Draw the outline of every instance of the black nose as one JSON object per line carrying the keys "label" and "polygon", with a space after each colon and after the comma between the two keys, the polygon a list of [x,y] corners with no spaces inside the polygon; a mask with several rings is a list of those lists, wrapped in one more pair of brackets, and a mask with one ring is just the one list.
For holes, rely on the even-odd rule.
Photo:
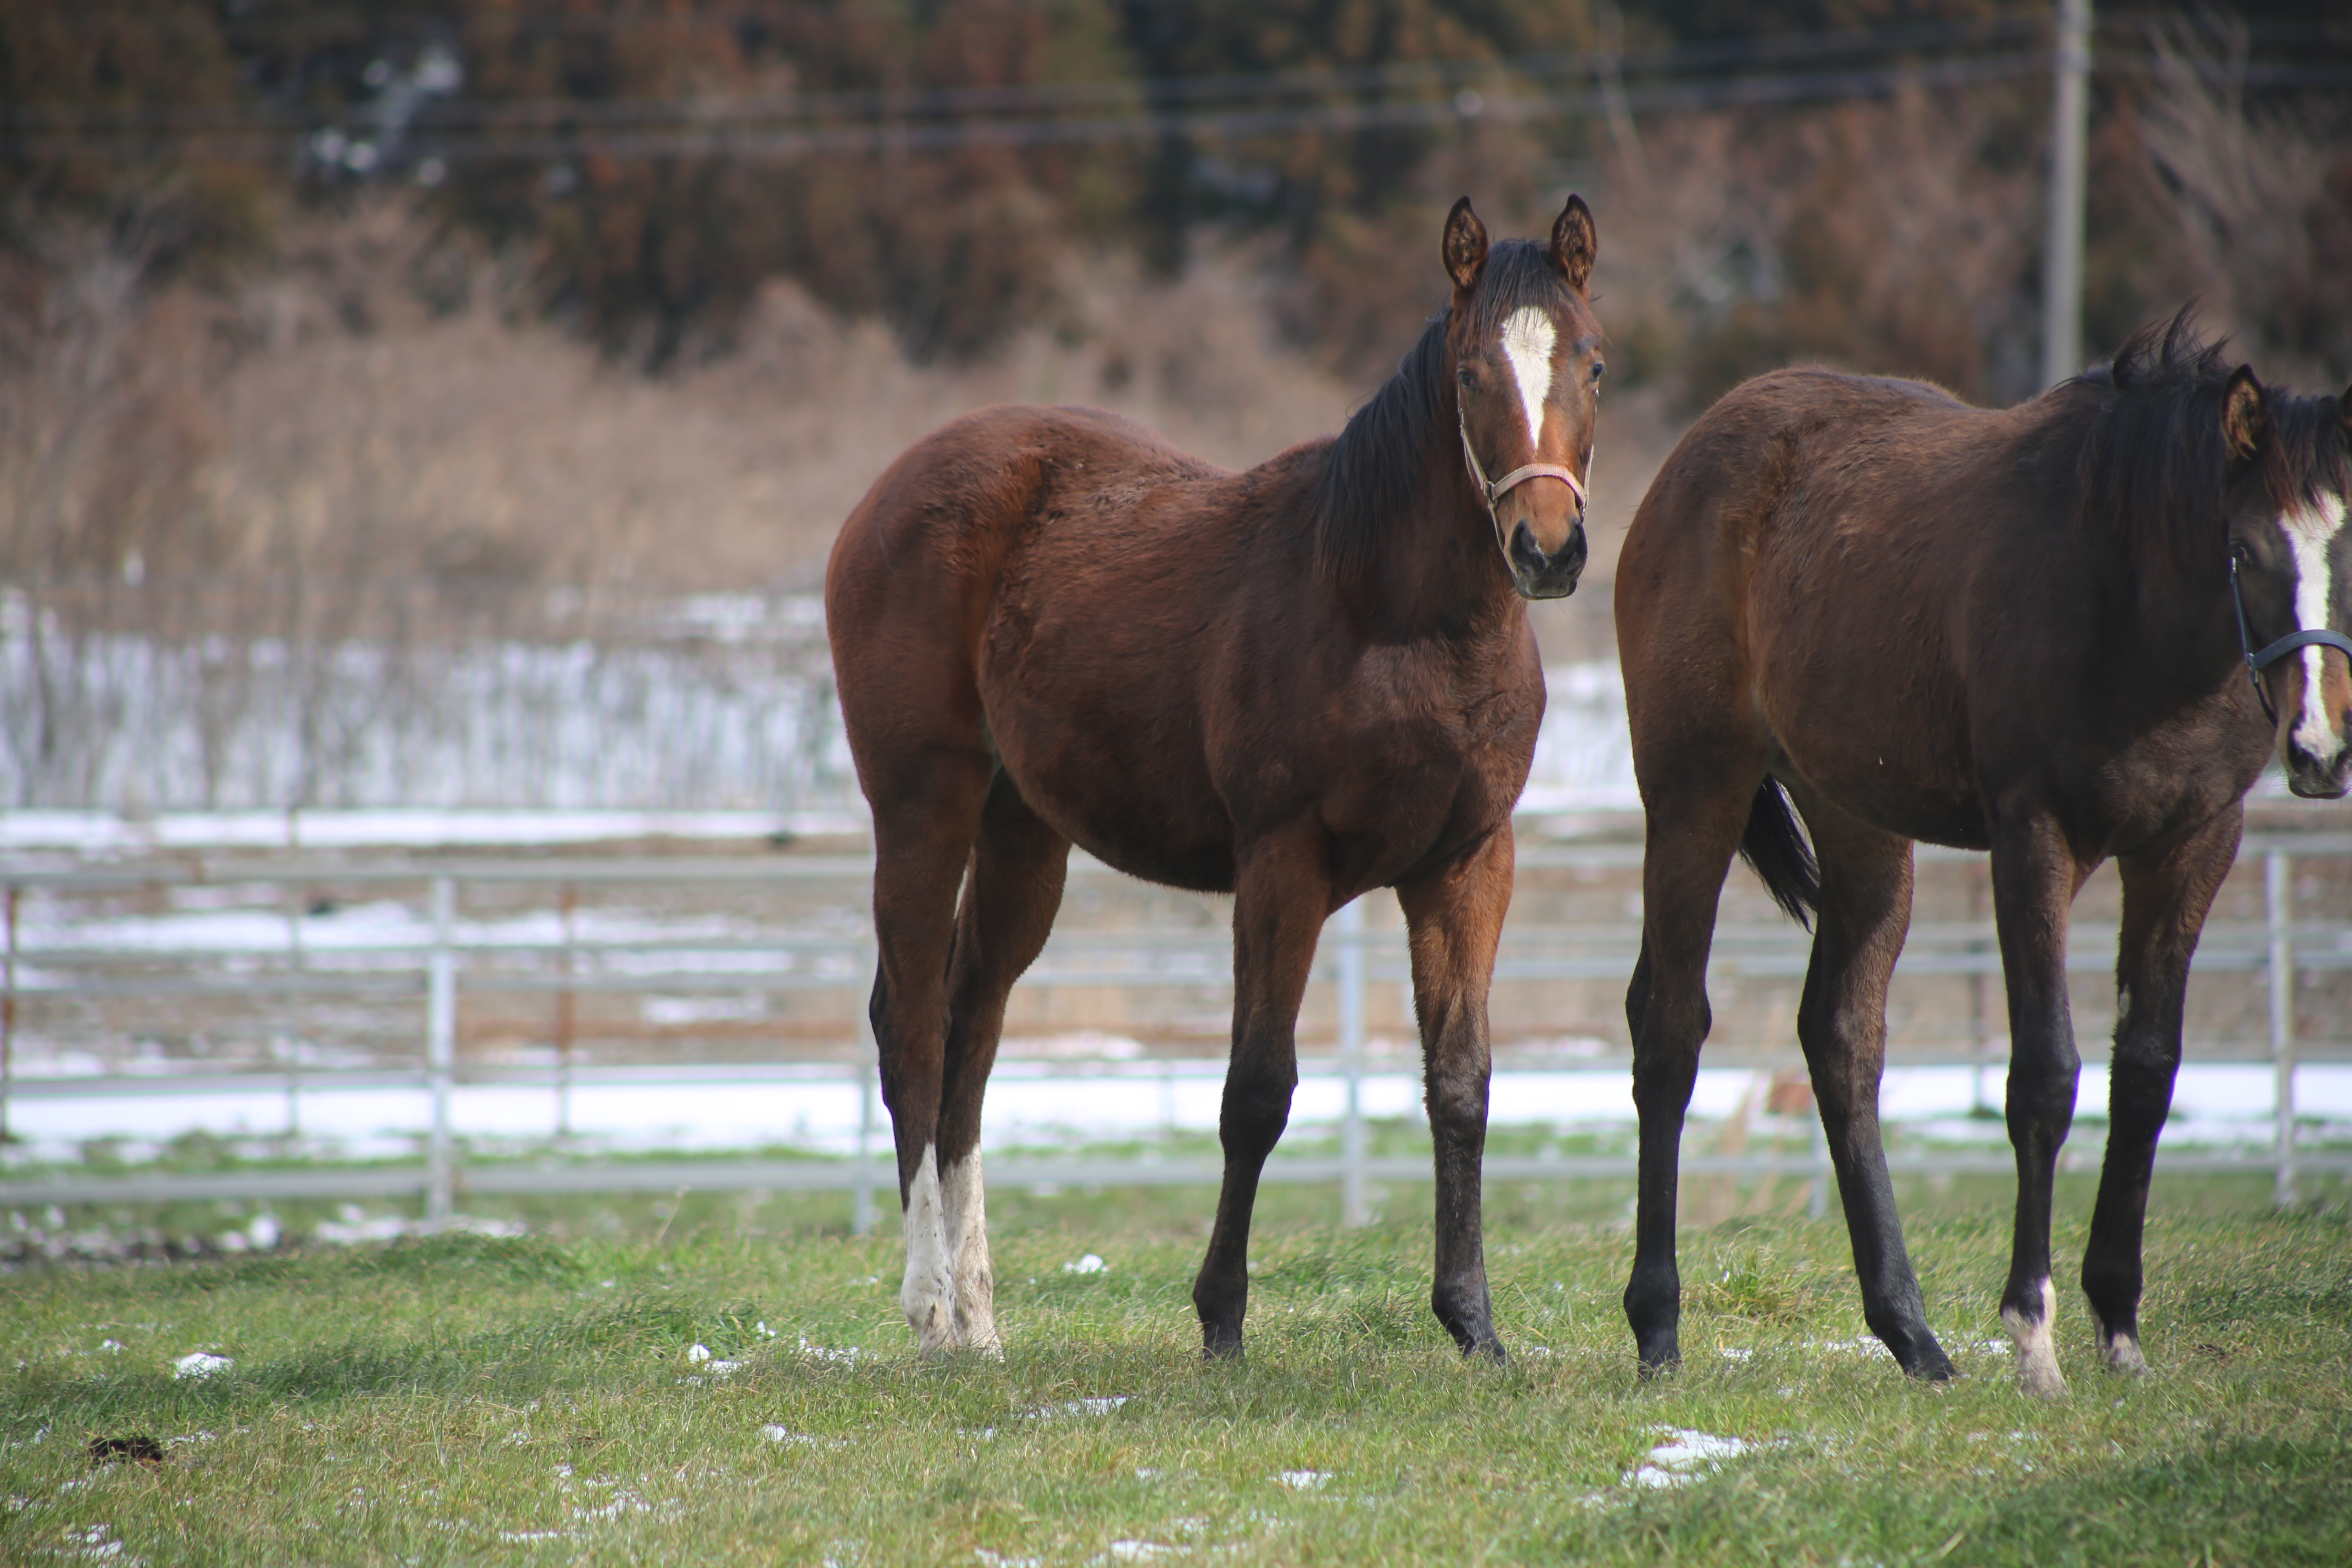
{"label": "black nose", "polygon": [[1547,555],[1538,544],[1528,526],[1523,522],[1515,529],[1510,542],[1509,558],[1520,593],[1530,598],[1563,597],[1575,590],[1588,553],[1585,531],[1580,522],[1573,528],[1567,542],[1555,553]]}

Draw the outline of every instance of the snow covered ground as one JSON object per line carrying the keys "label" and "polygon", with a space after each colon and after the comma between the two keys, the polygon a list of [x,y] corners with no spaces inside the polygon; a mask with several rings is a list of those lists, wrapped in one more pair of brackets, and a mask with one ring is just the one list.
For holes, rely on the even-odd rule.
{"label": "snow covered ground", "polygon": [[[614,642],[486,642],[394,647],[357,640],[298,651],[272,639],[169,641],[69,630],[16,595],[0,592],[0,799],[20,808],[0,823],[0,849],[43,845],[100,850],[180,845],[516,844],[519,831],[610,837],[657,812],[657,831],[689,837],[736,836],[740,820],[823,832],[865,820],[835,698],[816,596],[706,595],[665,608]],[[1558,667],[1524,810],[1538,815],[1635,806],[1622,690],[1613,661]],[[555,814],[521,823],[512,812]]]}
{"label": "snow covered ground", "polygon": [[[784,1144],[842,1154],[856,1150],[864,1083],[845,1077],[832,1081],[646,1083],[573,1088],[569,1119],[573,1135],[617,1150],[723,1150]],[[1148,1138],[1164,1130],[1213,1132],[1222,1089],[1219,1064],[1186,1062],[1163,1077],[1152,1064],[1129,1063],[1119,1077],[1076,1076],[1059,1063],[1004,1062],[990,1084],[985,1144],[995,1149]],[[287,1125],[288,1101],[282,1093],[232,1090],[218,1093],[20,1098],[10,1106],[11,1129],[26,1141],[13,1159],[69,1159],[84,1140],[112,1136],[157,1144],[194,1129],[223,1135],[277,1133]],[[2166,1145],[2264,1145],[2273,1138],[2273,1075],[2267,1064],[2192,1064],[2183,1068]],[[1622,1067],[1496,1073],[1491,1117],[1497,1126],[1628,1127],[1635,1120],[1627,1071]],[[424,1089],[305,1089],[299,1102],[303,1137],[360,1158],[409,1153],[429,1124],[430,1101]],[[1886,1120],[1946,1141],[2006,1143],[2000,1122],[1968,1117],[1979,1091],[1971,1068],[1890,1068],[1881,1100]],[[452,1121],[458,1135],[490,1140],[539,1140],[555,1130],[556,1095],[545,1087],[474,1086],[456,1089]],[[2352,1066],[2305,1065],[2296,1071],[2296,1107],[2303,1117],[2352,1126]],[[1704,1121],[1731,1117],[1757,1090],[1757,1073],[1746,1068],[1702,1068],[1693,1112]],[[1294,1101],[1293,1129],[1331,1126],[1344,1111],[1344,1080],[1312,1063]],[[1376,1119],[1416,1116],[1421,1090],[1415,1076],[1383,1070],[1363,1079],[1364,1112]],[[2077,1114],[2103,1116],[2108,1084],[2104,1068],[2084,1068]],[[1999,1070],[1981,1087],[1993,1106],[2001,1100]],[[877,1108],[877,1140],[887,1143],[887,1116]]]}

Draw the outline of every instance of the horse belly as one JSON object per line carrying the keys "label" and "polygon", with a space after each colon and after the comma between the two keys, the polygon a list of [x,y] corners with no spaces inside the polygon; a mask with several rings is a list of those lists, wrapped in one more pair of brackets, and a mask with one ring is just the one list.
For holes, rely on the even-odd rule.
{"label": "horse belly", "polygon": [[1157,883],[1204,891],[1230,891],[1234,876],[1230,824],[1210,780],[1195,724],[1160,679],[1102,679],[1106,668],[1116,674],[1124,661],[1069,661],[1055,680],[1030,662],[1015,679],[982,673],[982,699],[999,762],[1033,811],[1073,843],[1117,869]]}
{"label": "horse belly", "polygon": [[1775,721],[1775,773],[1804,785],[1861,821],[1915,840],[1958,847],[1985,847],[1985,817],[1964,731],[1935,721],[1926,703],[1899,714],[1874,711],[1875,705],[1849,689],[1846,701],[1820,701],[1785,725]]}

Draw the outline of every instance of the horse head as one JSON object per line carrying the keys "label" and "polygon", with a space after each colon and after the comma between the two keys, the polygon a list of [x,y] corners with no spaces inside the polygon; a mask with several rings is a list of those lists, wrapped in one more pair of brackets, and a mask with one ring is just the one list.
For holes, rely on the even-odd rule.
{"label": "horse head", "polygon": [[1597,249],[1592,214],[1580,196],[1571,195],[1553,226],[1548,248],[1514,242],[1490,249],[1486,231],[1466,197],[1455,203],[1445,226],[1442,258],[1454,287],[1446,340],[1465,467],[1492,524],[1517,591],[1528,599],[1555,598],[1573,592],[1586,561],[1585,481],[1591,467],[1601,377],[1601,329],[1589,305],[1589,283]]}
{"label": "horse head", "polygon": [[2352,389],[2339,398],[2276,399],[2242,365],[2222,393],[2221,418],[2231,478],[2228,520],[2231,567],[2247,657],[2265,709],[2274,720],[2278,757],[2293,794],[2307,798],[2340,798],[2352,784],[2352,530],[2347,529],[2347,503],[2352,503]]}

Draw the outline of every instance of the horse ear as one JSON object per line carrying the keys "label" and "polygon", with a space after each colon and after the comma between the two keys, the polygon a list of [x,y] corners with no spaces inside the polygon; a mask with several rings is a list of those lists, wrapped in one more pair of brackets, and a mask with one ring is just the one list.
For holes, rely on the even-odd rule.
{"label": "horse ear", "polygon": [[2242,364],[2230,377],[2221,397],[2221,428],[2232,471],[2241,471],[2252,461],[2269,435],[2267,395],[2250,366]]}
{"label": "horse ear", "polygon": [[1549,255],[1570,286],[1580,294],[1587,292],[1597,252],[1597,234],[1591,213],[1580,195],[1571,194],[1551,230]]}
{"label": "horse ear", "polygon": [[1488,250],[1488,238],[1485,227],[1473,210],[1468,197],[1463,196],[1453,206],[1444,231],[1443,261],[1458,294],[1465,296],[1474,291],[1485,267]]}

